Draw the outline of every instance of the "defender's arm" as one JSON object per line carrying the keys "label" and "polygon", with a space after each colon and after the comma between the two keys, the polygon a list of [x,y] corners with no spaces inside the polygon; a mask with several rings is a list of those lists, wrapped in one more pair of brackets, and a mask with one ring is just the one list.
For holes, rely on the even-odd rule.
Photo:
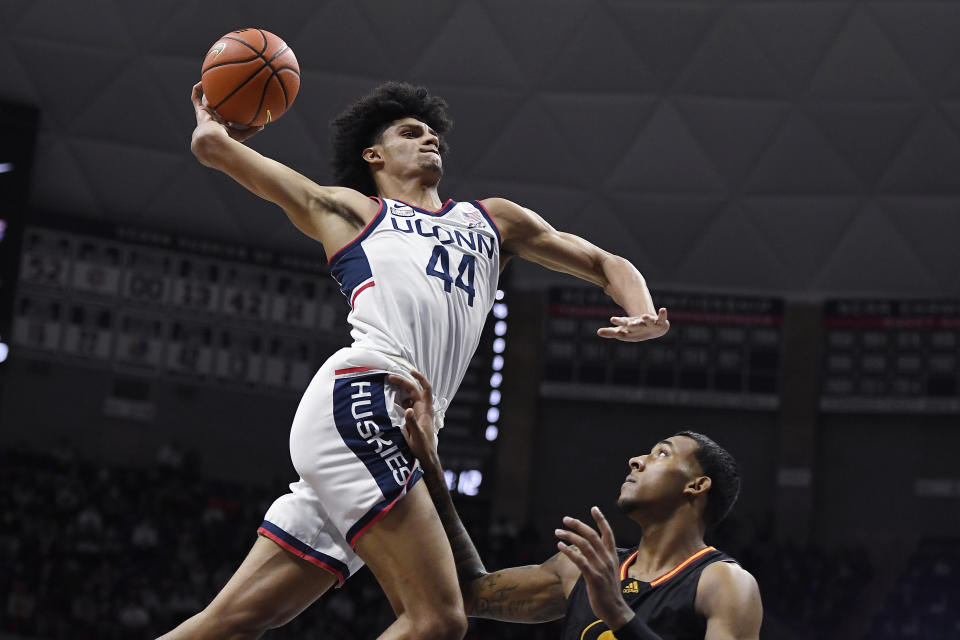
{"label": "defender's arm", "polygon": [[426,484],[452,548],[467,615],[512,622],[531,623],[554,620],[563,616],[566,608],[566,598],[579,576],[579,572],[571,562],[559,553],[542,564],[510,568],[488,574],[470,537],[458,515],[446,485],[435,442],[432,390],[425,377],[413,370],[420,387],[408,379],[398,376],[388,376],[388,381],[404,390],[407,394],[404,435],[422,467]]}
{"label": "defender's arm", "polygon": [[600,336],[630,340],[641,340],[662,336],[669,328],[666,311],[655,307],[643,276],[628,260],[610,253],[575,235],[558,231],[533,211],[501,198],[492,198],[482,202],[500,229],[506,258],[516,255],[551,269],[572,275],[600,286],[620,306],[626,311],[628,317],[611,319],[616,326],[598,330]]}
{"label": "defender's arm", "polygon": [[241,143],[254,132],[238,132],[221,123],[205,103],[198,83],[194,86],[191,98],[196,112],[197,124],[192,136],[191,150],[203,165],[223,171],[253,193],[280,206],[299,230],[323,244],[328,256],[353,239],[357,232],[377,213],[377,204],[359,192],[345,187],[322,187],[290,168],[261,154]]}

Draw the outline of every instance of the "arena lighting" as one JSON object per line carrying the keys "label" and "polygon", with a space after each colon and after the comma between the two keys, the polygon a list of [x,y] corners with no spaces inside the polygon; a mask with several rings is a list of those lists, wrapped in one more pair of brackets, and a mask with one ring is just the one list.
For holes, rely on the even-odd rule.
{"label": "arena lighting", "polygon": [[0,363],[5,362],[8,356],[9,352],[9,348],[7,344],[3,342],[0,342]]}
{"label": "arena lighting", "polygon": [[498,433],[498,427],[495,425],[488,425],[486,429],[485,436],[487,441],[493,441],[497,439]]}
{"label": "arena lighting", "polygon": [[477,495],[483,479],[481,470],[463,470],[460,474],[457,487],[458,492],[464,495],[473,496]]}
{"label": "arena lighting", "polygon": [[0,174],[4,173],[8,173],[14,171],[14,163],[10,162],[4,162],[0,164]]}
{"label": "arena lighting", "polygon": [[499,320],[495,325],[494,332],[496,336],[500,337],[506,334],[507,327],[507,323],[503,320]]}
{"label": "arena lighting", "polygon": [[505,291],[498,289],[495,296],[496,302],[493,306],[492,312],[497,321],[494,326],[495,339],[492,346],[494,355],[491,365],[489,404],[487,416],[488,425],[485,432],[485,437],[487,441],[493,442],[499,436],[499,430],[495,423],[499,420],[499,405],[502,397],[500,388],[503,376],[500,372],[503,367],[504,359],[501,354],[505,351],[506,342],[504,337],[507,331],[507,324],[504,319],[508,314],[507,304],[503,302],[505,298]]}
{"label": "arena lighting", "polygon": [[499,388],[502,382],[502,374],[498,372],[494,372],[491,376],[490,380],[490,384],[491,388],[495,389]]}
{"label": "arena lighting", "polygon": [[454,491],[457,483],[457,474],[450,470],[444,470],[443,473],[445,482],[449,491]]}

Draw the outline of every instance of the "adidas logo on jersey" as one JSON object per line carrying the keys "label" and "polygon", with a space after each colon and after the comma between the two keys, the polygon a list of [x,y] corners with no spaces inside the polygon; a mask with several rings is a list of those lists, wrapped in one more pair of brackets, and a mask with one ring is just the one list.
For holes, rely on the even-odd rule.
{"label": "adidas logo on jersey", "polygon": [[623,594],[635,594],[639,593],[638,584],[636,580],[633,580],[627,584],[623,589]]}

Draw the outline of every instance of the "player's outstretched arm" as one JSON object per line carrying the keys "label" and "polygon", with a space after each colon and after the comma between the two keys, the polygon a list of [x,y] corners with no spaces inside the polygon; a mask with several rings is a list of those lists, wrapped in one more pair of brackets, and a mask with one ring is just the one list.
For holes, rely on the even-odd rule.
{"label": "player's outstretched arm", "polygon": [[627,341],[640,341],[662,336],[670,329],[666,309],[655,307],[643,276],[630,261],[601,249],[576,235],[559,232],[534,212],[502,198],[490,198],[482,202],[496,222],[501,232],[504,252],[507,258],[516,255],[554,270],[570,274],[600,286],[620,306],[626,311],[627,316],[610,318],[612,326],[598,329],[599,336]]}
{"label": "player's outstretched arm", "polygon": [[191,98],[195,111],[197,123],[192,135],[191,150],[203,165],[223,171],[254,194],[280,206],[298,229],[312,238],[322,243],[328,256],[352,240],[377,212],[377,204],[359,192],[345,187],[323,187],[283,164],[266,157],[242,143],[261,129],[238,130],[227,126],[207,105],[199,83],[193,87]]}
{"label": "player's outstretched arm", "polygon": [[423,468],[425,481],[452,548],[467,615],[510,622],[533,623],[554,620],[563,616],[566,608],[566,598],[579,576],[575,566],[559,553],[542,564],[509,568],[488,574],[471,539],[457,513],[443,476],[443,471],[437,454],[432,405],[432,389],[427,379],[417,372],[411,372],[420,385],[400,376],[389,376],[388,381],[404,390],[407,394],[404,434]]}

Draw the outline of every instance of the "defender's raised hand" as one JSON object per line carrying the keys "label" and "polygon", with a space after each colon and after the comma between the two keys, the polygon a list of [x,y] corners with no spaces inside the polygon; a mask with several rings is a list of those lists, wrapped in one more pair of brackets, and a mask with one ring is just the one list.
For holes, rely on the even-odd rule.
{"label": "defender's raised hand", "polygon": [[407,378],[395,375],[389,375],[386,380],[406,392],[407,398],[403,403],[405,410],[405,424],[402,430],[412,451],[422,465],[430,464],[436,455],[436,448],[437,442],[434,418],[432,388],[427,378],[417,371],[411,370],[411,375],[415,378],[419,385]]}
{"label": "defender's raised hand", "polygon": [[558,549],[576,565],[584,579],[590,603],[595,614],[613,631],[620,628],[636,615],[622,598],[619,575],[619,564],[614,535],[605,517],[597,506],[591,508],[591,513],[596,523],[600,533],[576,518],[564,517],[563,523],[568,529],[556,529],[555,534],[562,541],[557,544]]}
{"label": "defender's raised hand", "polygon": [[633,317],[611,317],[610,322],[616,326],[600,328],[596,334],[601,337],[615,339],[628,342],[637,342],[662,337],[669,329],[670,325],[665,308],[660,308],[656,316],[649,314]]}

